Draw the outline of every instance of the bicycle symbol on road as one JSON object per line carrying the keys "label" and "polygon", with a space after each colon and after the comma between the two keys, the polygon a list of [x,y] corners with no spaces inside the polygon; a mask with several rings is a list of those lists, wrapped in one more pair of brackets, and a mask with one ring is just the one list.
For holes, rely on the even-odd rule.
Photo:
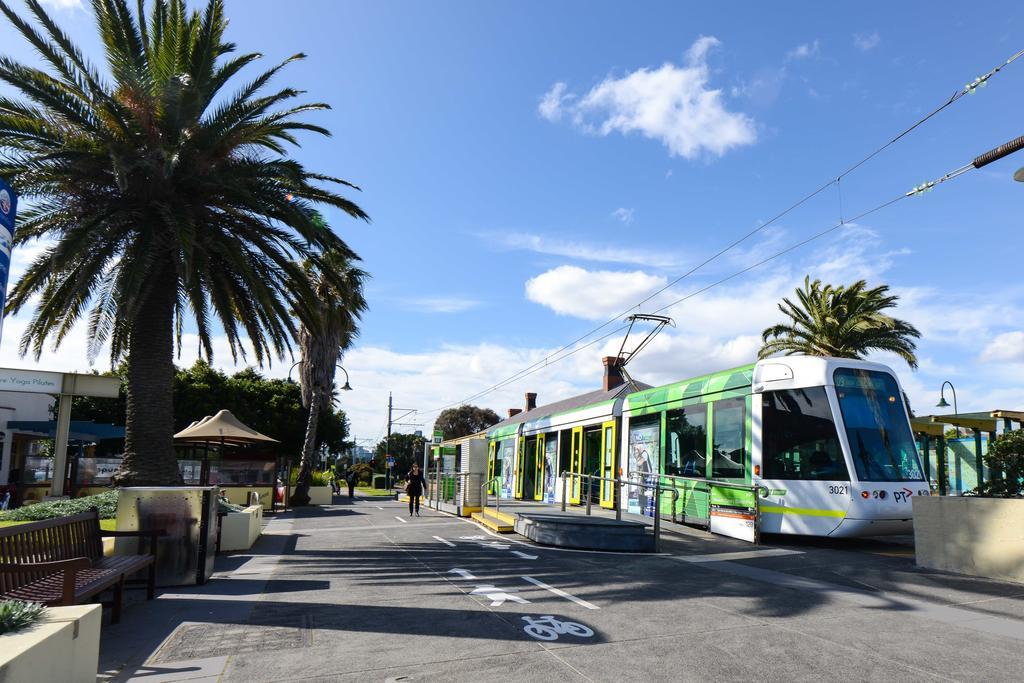
{"label": "bicycle symbol on road", "polygon": [[583,638],[588,638],[594,636],[594,631],[588,627],[576,622],[558,620],[552,616],[544,616],[536,618],[523,615],[522,619],[528,623],[524,628],[524,632],[537,640],[552,641],[557,640],[560,635],[570,635]]}

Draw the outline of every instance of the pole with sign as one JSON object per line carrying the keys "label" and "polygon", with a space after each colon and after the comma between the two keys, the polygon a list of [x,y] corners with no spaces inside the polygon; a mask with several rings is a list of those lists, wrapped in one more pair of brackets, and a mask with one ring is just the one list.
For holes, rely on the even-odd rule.
{"label": "pole with sign", "polygon": [[[0,179],[0,311],[5,304],[15,229],[15,221],[18,197],[4,179]],[[0,317],[0,335],[2,335],[2,317]]]}

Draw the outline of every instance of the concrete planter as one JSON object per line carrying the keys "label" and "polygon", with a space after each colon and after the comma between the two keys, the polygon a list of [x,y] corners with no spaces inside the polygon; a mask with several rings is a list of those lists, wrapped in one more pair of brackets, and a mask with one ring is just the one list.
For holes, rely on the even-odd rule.
{"label": "concrete planter", "polygon": [[1024,583],[1024,499],[1013,499],[933,496],[913,499],[913,508],[916,561],[919,566],[970,575]]}
{"label": "concrete planter", "polygon": [[11,634],[0,635],[0,681],[66,681],[74,683],[95,683],[97,676],[102,607],[98,605],[49,608],[40,622],[27,629]]}
{"label": "concrete planter", "polygon": [[330,486],[312,486],[309,488],[310,504],[313,505],[330,505],[332,502],[332,490]]}
{"label": "concrete planter", "polygon": [[240,512],[232,512],[225,515],[221,521],[220,551],[248,550],[261,535],[263,506],[255,505],[246,508]]}

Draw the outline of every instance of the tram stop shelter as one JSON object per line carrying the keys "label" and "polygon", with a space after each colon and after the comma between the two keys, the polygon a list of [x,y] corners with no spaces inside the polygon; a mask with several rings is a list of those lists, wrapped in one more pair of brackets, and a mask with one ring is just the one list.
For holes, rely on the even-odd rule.
{"label": "tram stop shelter", "polygon": [[[1024,411],[1018,411],[997,409],[990,411],[921,416],[911,419],[911,425],[917,440],[928,480],[941,495],[960,495],[977,487],[990,476],[983,460],[989,444],[998,433],[1020,428],[1024,422]],[[956,429],[958,436],[950,438],[948,431]]]}
{"label": "tram stop shelter", "polygon": [[264,509],[275,508],[275,489],[278,478],[288,481],[287,465],[278,453],[278,440],[263,434],[243,423],[227,409],[222,409],[215,414],[194,422],[174,435],[182,477],[186,484],[204,486],[217,486],[223,489],[231,502],[246,505],[251,492],[257,492]]}

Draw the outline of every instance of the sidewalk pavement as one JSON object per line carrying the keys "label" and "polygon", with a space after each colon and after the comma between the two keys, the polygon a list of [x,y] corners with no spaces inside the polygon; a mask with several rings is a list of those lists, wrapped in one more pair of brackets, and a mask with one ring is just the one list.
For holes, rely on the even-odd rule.
{"label": "sidewalk pavement", "polygon": [[906,545],[888,540],[840,541],[773,539],[758,547],[667,524],[662,554],[654,556],[555,550],[487,533],[473,523],[426,509],[410,519],[406,505],[389,500],[344,498],[342,504],[275,516],[252,552],[219,557],[216,576],[206,586],[168,590],[153,602],[128,605],[120,625],[104,627],[100,666],[109,680],[167,681],[582,680],[851,680],[1018,680],[1024,665],[1024,586],[918,570]]}

